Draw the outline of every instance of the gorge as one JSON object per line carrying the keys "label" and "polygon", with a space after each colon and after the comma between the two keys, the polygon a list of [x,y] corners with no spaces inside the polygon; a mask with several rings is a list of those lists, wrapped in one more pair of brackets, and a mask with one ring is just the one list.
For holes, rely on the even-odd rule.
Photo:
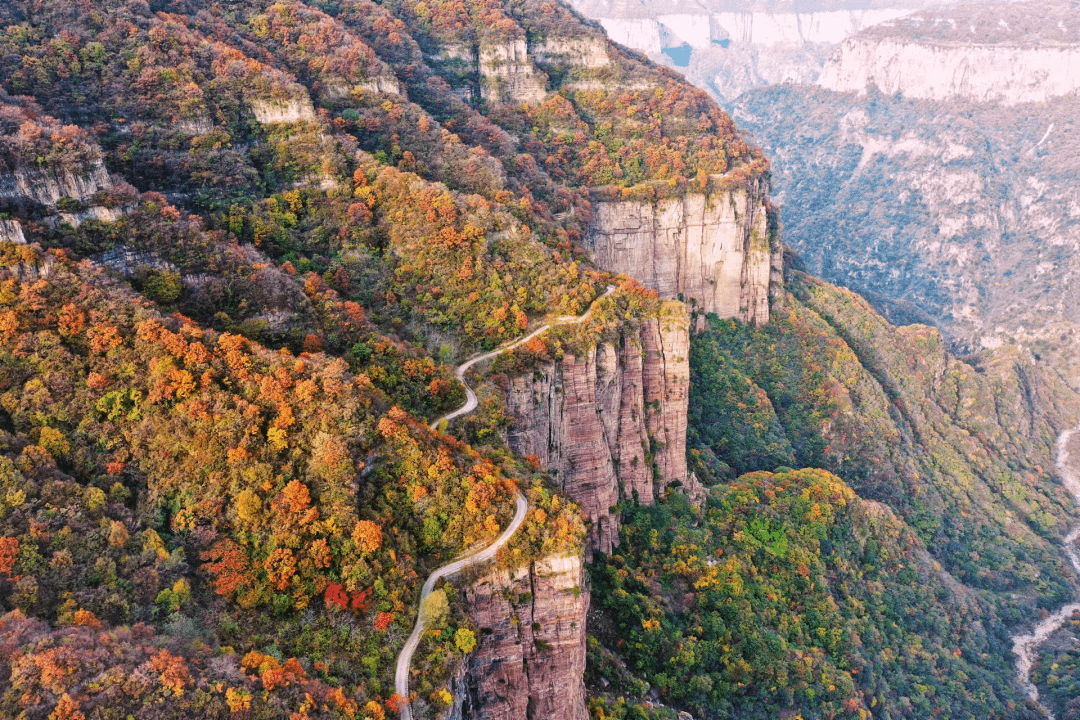
{"label": "gorge", "polygon": [[[927,717],[1032,718],[1040,713],[1013,668],[1012,641],[1077,596],[1078,580],[1062,560],[1061,543],[1080,520],[1066,453],[1080,398],[1061,375],[1067,347],[1049,334],[1067,319],[1069,223],[1040,205],[1068,206],[1067,162],[1051,154],[1070,127],[1071,95],[1046,97],[1055,117],[1016,123],[1017,161],[1045,168],[1011,215],[993,200],[1015,193],[1011,177],[979,180],[977,118],[943,123],[945,144],[894,130],[938,101],[813,89],[860,106],[828,129],[848,133],[799,166],[785,138],[827,137],[795,85],[756,91],[737,100],[738,128],[701,87],[620,44],[560,2],[106,0],[96,3],[18,1],[0,4],[0,716],[86,720],[126,717],[581,720]],[[853,63],[877,32],[908,32],[894,3],[673,5],[657,20],[647,8],[611,30],[657,34],[661,50],[689,47],[690,65],[731,50],[758,63],[724,87],[746,88],[786,57],[798,78],[817,78],[834,46],[876,19],[895,23],[854,36]],[[908,223],[921,257],[942,258],[939,273],[918,275],[915,255],[861,233],[888,205],[851,209],[842,183],[868,175],[886,182],[882,158],[914,157],[938,233],[920,215]],[[1041,702],[1064,718],[1068,684],[1047,653],[1068,654],[1069,619],[1028,655]],[[1012,305],[986,313],[978,253],[1018,259]],[[819,83],[855,83],[846,45]],[[1019,308],[1047,343],[1036,347],[1004,319]],[[1011,244],[1022,221],[1049,240],[1035,252]],[[948,92],[994,93],[959,76]],[[1031,278],[1060,281],[1063,295],[1051,299]],[[745,124],[762,135],[763,153],[740,131]],[[828,282],[835,275],[871,299]]]}

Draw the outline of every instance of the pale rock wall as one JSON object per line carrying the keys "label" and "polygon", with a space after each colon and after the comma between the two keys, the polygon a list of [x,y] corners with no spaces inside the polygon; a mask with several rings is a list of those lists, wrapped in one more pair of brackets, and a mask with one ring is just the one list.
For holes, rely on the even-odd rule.
{"label": "pale rock wall", "polygon": [[18,169],[12,173],[0,175],[0,198],[17,199],[21,198],[32,200],[49,207],[54,207],[61,198],[84,200],[94,195],[97,191],[111,186],[111,182],[107,171],[100,162],[89,168],[78,168],[78,173],[69,168],[59,172],[52,169],[41,170],[35,169],[30,170]]}
{"label": "pale rock wall", "polygon": [[613,40],[628,47],[650,54],[659,54],[664,47],[674,45],[662,41],[661,25],[672,36],[696,49],[703,49],[726,40],[760,46],[787,45],[801,45],[809,43],[838,43],[866,27],[904,15],[911,10],[902,8],[831,11],[806,13],[772,12],[659,13],[652,17],[607,17],[596,14],[604,10],[586,2],[575,2],[575,6],[584,14],[598,20]]}
{"label": "pale rock wall", "polygon": [[608,201],[596,203],[594,220],[586,240],[596,264],[605,270],[629,275],[667,299],[682,298],[695,300],[699,310],[762,325],[769,320],[769,301],[775,267],[782,250],[769,232],[763,189],[751,187],[710,194],[691,194],[659,201]]}
{"label": "pale rock wall", "polygon": [[780,44],[826,43],[835,44],[869,26],[909,14],[910,9],[893,8],[832,11],[806,13],[758,12],[753,13],[721,12],[712,14],[713,40],[720,40],[729,37],[734,41],[766,46]]}
{"label": "pale rock wall", "polygon": [[961,99],[1010,105],[1033,102],[1043,102],[1080,90],[1080,46],[1038,47],[1013,47],[1001,45],[975,45],[957,46],[910,43],[888,39],[852,38],[842,44],[838,52],[822,71],[817,84],[827,89],[839,92],[865,92],[868,85],[874,85],[885,95],[900,93],[909,98],[933,100]]}
{"label": "pale rock wall", "polygon": [[585,69],[600,69],[610,66],[611,62],[607,52],[607,43],[601,38],[583,38],[549,37],[533,46],[532,50],[533,54],[538,60]]}
{"label": "pale rock wall", "polygon": [[187,134],[196,135],[203,135],[212,132],[214,125],[209,113],[204,110],[193,117],[188,118],[176,119],[173,125],[175,129]]}
{"label": "pale rock wall", "polygon": [[479,64],[481,96],[492,107],[541,102],[546,95],[546,78],[537,70],[533,61],[528,52],[525,39],[516,39],[504,43],[482,44],[479,50]]}
{"label": "pale rock wall", "polygon": [[585,620],[590,598],[586,589],[583,564],[578,556],[550,557],[512,572],[496,571],[469,585],[465,591],[472,618],[480,630],[478,647],[468,658],[463,679],[454,686],[455,703],[448,716],[452,720],[467,718],[475,720],[531,720],[545,718],[564,720],[588,720],[583,675],[585,670],[586,648]]}
{"label": "pale rock wall", "polygon": [[610,38],[621,45],[652,55],[658,55],[662,50],[659,24],[654,18],[619,18],[595,17],[600,23]]}
{"label": "pale rock wall", "polygon": [[511,420],[508,442],[514,453],[534,456],[554,477],[563,492],[580,505],[590,522],[587,551],[609,553],[618,545],[618,518],[612,509],[620,499],[636,497],[642,504],[651,504],[671,481],[687,484],[686,431],[689,388],[689,319],[682,303],[666,303],[661,318],[645,321],[634,332],[625,332],[618,345],[602,343],[592,348],[581,358],[570,354],[509,380],[506,393],[507,410]]}
{"label": "pale rock wall", "polygon": [[316,117],[310,97],[303,97],[284,100],[276,100],[258,99],[250,101],[249,106],[256,120],[261,124],[305,122],[315,121]]}
{"label": "pale rock wall", "polygon": [[25,244],[26,242],[21,225],[17,220],[8,220],[0,219],[0,242],[8,242],[20,244]]}
{"label": "pale rock wall", "polygon": [[321,97],[335,99],[342,98],[357,92],[383,94],[404,95],[403,89],[397,78],[391,72],[356,81],[352,79],[339,78],[333,81],[324,82],[320,90]]}

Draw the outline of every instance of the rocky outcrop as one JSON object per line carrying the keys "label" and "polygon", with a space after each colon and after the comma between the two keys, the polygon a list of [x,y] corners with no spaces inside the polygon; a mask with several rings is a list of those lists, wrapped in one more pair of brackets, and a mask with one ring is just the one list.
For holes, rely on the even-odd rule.
{"label": "rocky outcrop", "polygon": [[745,3],[717,0],[703,3],[650,0],[635,3],[613,2],[606,0],[573,0],[572,5],[585,16],[598,20],[612,40],[645,53],[658,62],[678,65],[692,82],[724,101],[731,101],[750,88],[789,81],[814,82],[839,42],[861,30],[925,6],[926,0],[896,0],[887,7],[837,9],[835,3],[801,2],[798,12],[793,12],[790,3]]}
{"label": "rocky outcrop", "polygon": [[782,252],[778,240],[769,232],[764,189],[752,183],[749,187],[717,192],[710,195],[696,194],[656,201],[605,201],[597,203],[594,220],[586,241],[596,264],[607,271],[629,275],[667,299],[678,298],[695,303],[699,310],[760,325],[768,322],[770,292],[777,286]]}
{"label": "rocky outcrop", "polygon": [[20,244],[25,244],[26,242],[21,225],[17,220],[10,220],[0,219],[0,242],[10,242]]}
{"label": "rocky outcrop", "polygon": [[1080,46],[1039,48],[966,46],[953,47],[870,39],[852,38],[843,44],[834,59],[826,65],[819,80],[821,87],[838,92],[865,92],[868,86],[875,86],[885,95],[900,93],[906,97],[930,100],[960,99],[1007,104],[1042,102],[1080,90]]}
{"label": "rocky outcrop", "polygon": [[0,199],[17,199],[30,200],[49,207],[55,207],[58,201],[65,198],[82,201],[89,198],[102,189],[110,187],[111,183],[107,171],[99,161],[91,167],[79,168],[16,169],[13,173],[0,174]]}
{"label": "rocky outcrop", "polygon": [[262,99],[252,100],[249,104],[251,110],[257,121],[262,124],[306,122],[314,121],[316,117],[311,100],[307,97],[279,100],[270,100]]}
{"label": "rocky outcrop", "polygon": [[203,135],[212,132],[214,128],[214,124],[212,119],[207,111],[203,110],[187,118],[178,118],[174,121],[173,126],[177,131],[192,135]]}
{"label": "rocky outcrop", "polygon": [[532,50],[535,57],[542,62],[570,67],[592,70],[606,68],[612,64],[607,51],[607,42],[601,37],[591,38],[549,37],[535,45]]}
{"label": "rocky outcrop", "polygon": [[385,74],[362,80],[350,87],[346,83],[324,86],[324,94],[331,98],[338,98],[346,96],[357,91],[371,93],[384,94],[403,95],[402,85],[392,73]]}
{"label": "rocky outcrop", "polygon": [[869,85],[887,95],[902,93],[903,97],[939,101],[953,99],[1004,104],[1037,103],[1072,94],[1080,87],[1080,34],[1075,25],[1075,9],[1067,3],[1042,2],[999,5],[985,9],[964,6],[940,11],[926,11],[874,27],[844,42],[820,75],[819,84],[830,91],[864,93]]}
{"label": "rocky outcrop", "polygon": [[546,718],[565,720],[587,720],[584,680],[586,646],[585,619],[589,604],[589,593],[585,590],[583,564],[577,555],[550,558],[510,572],[495,572],[470,585],[465,591],[473,620],[480,627],[480,643],[469,657],[463,679],[455,684],[455,703],[449,715],[451,719],[468,718],[479,720],[528,720]]}
{"label": "rocky outcrop", "polygon": [[518,454],[536,457],[552,474],[563,491],[580,505],[589,519],[588,551],[609,552],[618,545],[618,520],[613,508],[620,499],[637,498],[640,503],[651,504],[670,483],[685,484],[688,478],[685,458],[687,409],[689,385],[689,325],[685,307],[680,303],[665,303],[662,318],[647,320],[634,332],[624,332],[618,343],[601,343],[578,356],[570,354],[536,368],[532,373],[510,378],[506,393],[507,409],[512,421],[508,444]]}
{"label": "rocky outcrop", "polygon": [[546,78],[537,69],[527,50],[526,42],[523,38],[498,43],[482,44],[479,49],[479,68],[481,97],[492,107],[541,102],[546,94]]}

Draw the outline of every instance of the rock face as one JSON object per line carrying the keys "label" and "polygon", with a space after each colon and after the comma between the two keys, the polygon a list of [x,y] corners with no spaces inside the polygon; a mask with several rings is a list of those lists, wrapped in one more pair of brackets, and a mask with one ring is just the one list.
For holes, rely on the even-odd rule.
{"label": "rock face", "polygon": [[492,107],[541,102],[546,94],[546,79],[536,68],[532,59],[528,53],[526,42],[523,38],[500,43],[482,44],[479,51],[480,89],[482,98]]}
{"label": "rock face", "polygon": [[10,220],[0,219],[0,242],[11,242],[19,244],[25,244],[26,242],[21,225],[17,220]]}
{"label": "rock face", "polygon": [[680,67],[692,82],[714,94],[721,102],[731,102],[748,89],[784,82],[814,82],[839,43],[863,29],[934,4],[944,4],[939,0],[902,0],[849,2],[841,3],[818,0],[803,0],[798,3],[736,0],[643,0],[632,3],[621,0],[573,0],[572,5],[585,16],[598,20],[613,41],[643,52],[655,61]]}
{"label": "rock face", "polygon": [[607,42],[602,38],[583,38],[549,37],[532,48],[536,58],[543,62],[593,70],[608,67],[611,63],[607,50]]}
{"label": "rock face", "polygon": [[470,585],[465,591],[473,619],[481,629],[479,647],[470,655],[463,680],[455,687],[455,702],[449,718],[472,718],[478,720],[528,720],[546,718],[565,720],[587,720],[584,680],[586,647],[585,618],[589,604],[589,593],[585,591],[583,566],[579,556],[552,557],[512,572],[495,572]]}
{"label": "rock face", "polygon": [[655,202],[623,201],[597,203],[594,221],[586,241],[597,264],[605,270],[629,275],[667,299],[684,298],[705,312],[762,325],[768,321],[770,289],[780,276],[781,249],[778,241],[769,231],[763,187],[752,185],[748,188],[718,192],[710,195],[694,194]]}
{"label": "rock face", "polygon": [[[896,324],[915,322],[938,325],[956,351],[967,353],[1021,342],[1065,373],[1074,388],[1080,388],[1080,320],[1075,299],[1080,289],[1080,240],[1075,227],[1080,214],[1080,191],[1071,180],[1080,170],[1080,143],[1069,129],[1080,107],[1080,96],[1073,92],[1036,105],[1020,101],[1040,96],[1069,75],[1066,65],[1031,85],[1015,84],[1023,63],[1001,68],[1001,75],[990,76],[995,64],[978,60],[985,51],[1011,58],[1080,47],[1080,26],[1067,19],[1076,12],[1063,3],[996,6],[978,13],[968,7],[920,15],[858,35],[862,47],[897,45],[952,65],[926,75],[924,87],[903,81],[866,95],[833,92],[816,85],[778,87],[747,92],[732,109],[736,124],[753,134],[772,163],[773,196],[782,213],[785,243],[798,252],[808,271],[861,292]],[[945,99],[916,99],[924,89],[927,94],[958,93]],[[967,36],[974,38],[969,49],[959,43]],[[971,101],[996,96],[997,102]],[[849,62],[838,55],[837,66]]]}
{"label": "rock face", "polygon": [[834,59],[825,66],[819,80],[821,87],[838,92],[856,91],[864,94],[868,86],[875,86],[885,95],[902,94],[906,97],[930,100],[960,99],[1007,104],[1042,102],[1080,90],[1080,46],[1032,48],[988,46],[940,46],[875,39],[851,38],[843,44]]}
{"label": "rock face", "polygon": [[1046,101],[1072,93],[1080,87],[1080,33],[1075,24],[1075,9],[1068,2],[1044,2],[971,6],[923,12],[881,24],[845,41],[822,72],[818,83],[827,90],[864,93],[869,85],[890,96],[900,92],[904,97],[938,101],[954,99],[1010,105]]}
{"label": "rock face", "polygon": [[250,108],[257,121],[261,124],[308,122],[316,120],[313,106],[310,97],[305,97],[282,100],[251,100]]}
{"label": "rock face", "polygon": [[18,169],[14,172],[0,175],[0,199],[28,199],[49,207],[55,207],[57,202],[64,198],[83,200],[90,198],[99,190],[110,187],[111,183],[107,171],[100,162],[88,168],[70,168],[59,171],[53,169],[39,170]]}
{"label": "rock face", "polygon": [[620,499],[637,497],[640,503],[651,504],[671,482],[687,483],[686,430],[689,383],[689,322],[682,303],[665,303],[663,317],[644,322],[635,333],[624,333],[618,344],[599,343],[580,358],[571,354],[542,366],[530,374],[511,378],[506,392],[507,409],[512,420],[508,443],[515,452],[536,457],[555,477],[562,490],[582,507],[591,522],[587,550],[608,553],[618,545],[618,520],[613,508]]}

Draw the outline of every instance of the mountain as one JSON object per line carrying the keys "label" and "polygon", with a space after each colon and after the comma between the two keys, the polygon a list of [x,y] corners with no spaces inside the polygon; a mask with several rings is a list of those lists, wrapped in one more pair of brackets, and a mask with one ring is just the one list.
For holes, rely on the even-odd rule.
{"label": "mountain", "polygon": [[1076,386],[1076,312],[1071,297],[1075,266],[1072,122],[1075,98],[1070,85],[1075,79],[1067,60],[1076,44],[1062,28],[1075,27],[1076,14],[1069,5],[1038,5],[1037,16],[1031,4],[927,13],[873,29],[847,41],[823,73],[820,84],[783,86],[746,94],[734,114],[763,143],[774,162],[774,177],[783,211],[785,240],[802,255],[810,271],[864,292],[893,318],[938,324],[958,349],[976,349],[1020,341],[1054,362]]}
{"label": "mountain", "polygon": [[[1078,591],[1058,547],[1078,513],[1055,468],[1057,437],[1076,420],[1080,401],[1047,360],[1008,343],[957,360],[933,327],[893,327],[857,295],[807,275],[783,243],[768,161],[702,89],[609,39],[598,26],[557,2],[240,2],[31,0],[0,4],[0,646],[0,715],[33,718],[193,717],[416,718],[656,717],[1025,716],[1036,711],[1013,678],[1008,636]],[[522,499],[529,510],[492,560],[421,589],[430,572],[493,545]],[[397,656],[418,616],[425,631],[406,671],[409,698],[394,695]],[[452,422],[441,420],[476,394],[477,409]]]}
{"label": "mountain", "polygon": [[646,54],[656,62],[680,69],[692,83],[707,90],[725,107],[751,88],[787,83],[815,83],[825,66],[844,41],[860,31],[923,9],[948,4],[939,0],[848,0],[832,2],[825,0],[780,1],[752,0],[712,0],[705,2],[614,2],[610,0],[576,0],[571,4],[582,14],[601,23],[613,40]]}

